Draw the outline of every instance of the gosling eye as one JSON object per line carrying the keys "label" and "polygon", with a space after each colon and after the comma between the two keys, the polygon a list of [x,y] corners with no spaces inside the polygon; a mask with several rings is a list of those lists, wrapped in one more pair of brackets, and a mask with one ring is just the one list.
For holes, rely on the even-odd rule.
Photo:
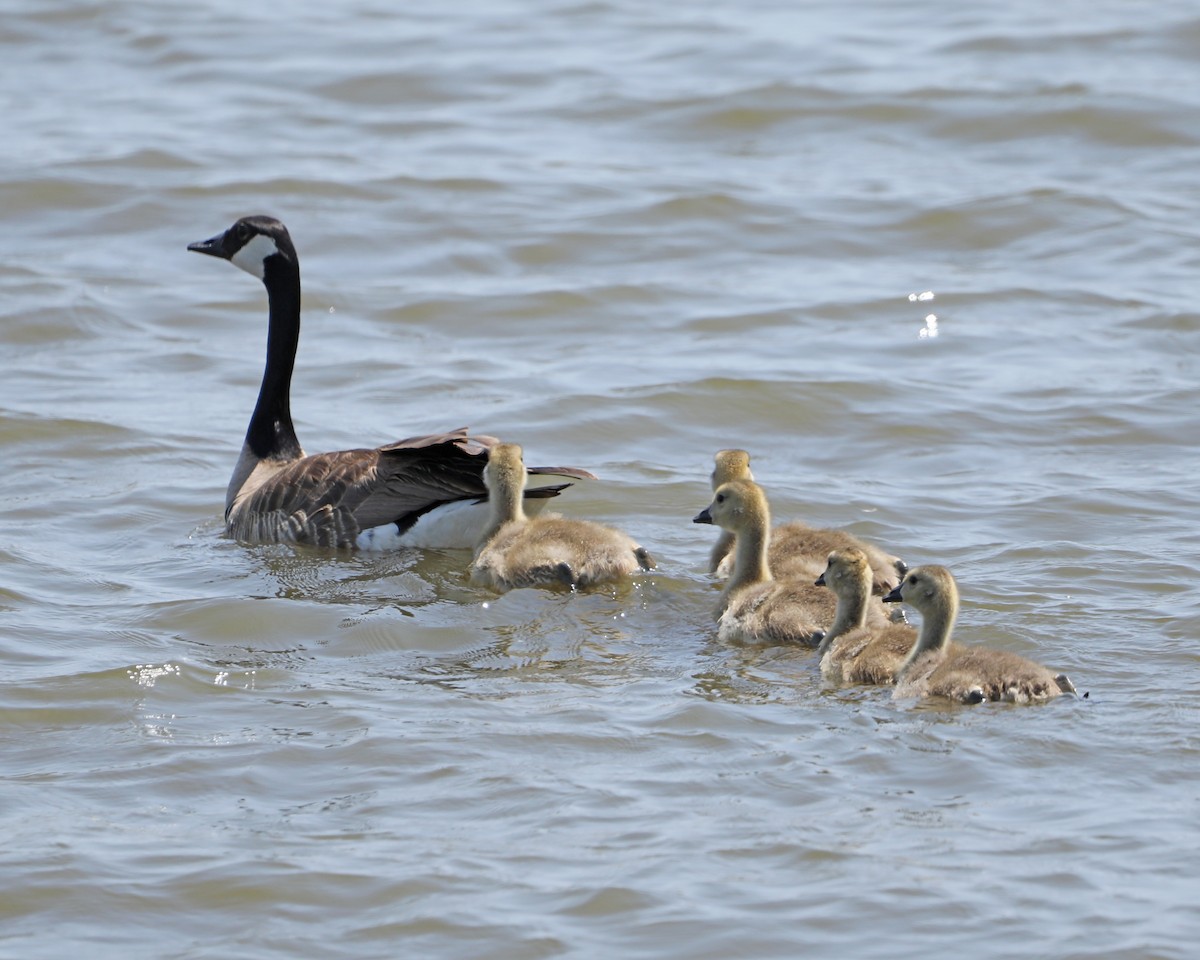
{"label": "gosling eye", "polygon": [[724,494],[718,494],[716,497],[716,503],[724,503],[726,498]]}

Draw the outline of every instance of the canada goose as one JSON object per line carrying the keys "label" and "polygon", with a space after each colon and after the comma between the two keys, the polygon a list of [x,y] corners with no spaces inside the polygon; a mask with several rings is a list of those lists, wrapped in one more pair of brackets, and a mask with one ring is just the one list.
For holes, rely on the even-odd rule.
{"label": "canada goose", "polygon": [[[256,405],[226,495],[226,530],[229,535],[243,542],[296,542],[328,547],[379,549],[400,546],[473,547],[487,509],[474,509],[487,499],[481,471],[496,438],[469,434],[465,427],[440,434],[413,437],[373,449],[356,449],[305,456],[296,436],[290,411],[290,387],[300,328],[300,274],[297,254],[284,224],[268,216],[242,217],[222,234],[188,245],[189,250],[225,259],[263,281],[268,294],[269,320],[265,368]],[[575,468],[531,468],[531,472],[593,479],[590,473]],[[532,489],[527,495],[543,502],[571,484]]]}
{"label": "canada goose", "polygon": [[764,491],[750,479],[737,479],[718,486],[710,505],[693,519],[695,523],[715,524],[735,535],[733,569],[716,610],[719,639],[757,643],[798,643],[813,647],[819,643],[824,628],[833,619],[834,605],[831,595],[808,581],[791,578],[775,580],[772,575],[767,546],[770,527],[769,505]]}
{"label": "canada goose", "polygon": [[[770,534],[769,558],[775,576],[814,579],[823,571],[829,552],[840,549],[857,548],[866,554],[873,570],[873,590],[881,596],[897,586],[906,568],[904,561],[844,530],[812,527],[801,521],[790,521],[775,527]],[[714,492],[722,483],[737,479],[753,480],[749,452],[739,449],[723,449],[715,454],[711,481]],[[727,576],[731,566],[735,535],[724,530],[715,542],[710,555],[709,573]]]}
{"label": "canada goose", "polygon": [[1010,652],[978,647],[965,647],[950,641],[959,605],[957,585],[950,571],[940,565],[925,565],[909,571],[900,585],[884,598],[884,602],[904,602],[913,606],[923,617],[918,639],[897,674],[895,697],[940,696],[966,703],[977,703],[985,700],[1023,703],[1049,699],[1064,693],[1076,693],[1075,688],[1065,674],[1056,675],[1047,668]]}
{"label": "canada goose", "polygon": [[815,584],[829,587],[837,598],[837,608],[834,621],[817,650],[822,655],[821,670],[828,678],[852,683],[889,684],[893,682],[897,671],[907,658],[917,637],[917,631],[906,624],[887,622],[883,617],[879,601],[872,597],[872,570],[867,557],[861,550],[852,547],[830,553],[825,571]]}
{"label": "canada goose", "polygon": [[518,587],[551,584],[585,586],[654,568],[654,563],[647,551],[624,533],[599,523],[550,515],[528,519],[521,504],[526,478],[521,446],[502,442],[492,447],[484,475],[489,495],[489,521],[478,546],[472,569],[472,581],[502,590]]}

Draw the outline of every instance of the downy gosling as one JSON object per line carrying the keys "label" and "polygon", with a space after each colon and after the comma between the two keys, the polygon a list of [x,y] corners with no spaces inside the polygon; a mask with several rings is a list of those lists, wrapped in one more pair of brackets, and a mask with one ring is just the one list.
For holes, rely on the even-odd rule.
{"label": "downy gosling", "polygon": [[522,506],[526,475],[521,446],[502,442],[491,449],[484,475],[490,510],[489,521],[477,548],[471,572],[473,582],[500,590],[554,584],[581,587],[620,578],[654,568],[654,561],[643,547],[622,532],[599,523],[550,515],[528,518]]}
{"label": "downy gosling", "polygon": [[[844,530],[813,527],[801,521],[795,520],[778,525],[771,531],[769,543],[769,559],[774,575],[781,578],[797,577],[812,580],[823,571],[829,552],[839,549],[857,548],[867,556],[872,568],[874,592],[884,595],[896,586],[907,568],[902,560]],[[753,480],[749,452],[739,449],[723,449],[715,454],[711,482],[713,491],[730,480]],[[709,572],[727,577],[732,564],[736,535],[724,529],[710,552]]]}
{"label": "downy gosling", "polygon": [[768,554],[770,511],[765,491],[750,479],[738,479],[719,485],[708,507],[695,517],[693,522],[716,525],[735,536],[733,567],[716,609],[719,639],[733,642],[817,645],[833,618],[835,604],[830,594],[814,585],[811,579],[789,578],[777,580],[773,577]]}
{"label": "downy gosling", "polygon": [[981,647],[962,646],[951,641],[951,636],[959,607],[959,594],[954,576],[944,566],[926,565],[909,571],[900,585],[884,598],[884,602],[904,602],[914,607],[923,618],[918,638],[898,673],[894,697],[943,697],[965,703],[1000,701],[1019,703],[1039,702],[1076,691],[1069,678],[1013,653]]}
{"label": "downy gosling", "polygon": [[834,681],[868,684],[892,684],[902,664],[906,661],[917,638],[917,631],[907,624],[888,622],[883,616],[880,600],[872,595],[872,569],[865,552],[853,547],[831,552],[824,572],[815,584],[829,588],[838,599],[834,622],[818,647],[823,675]]}

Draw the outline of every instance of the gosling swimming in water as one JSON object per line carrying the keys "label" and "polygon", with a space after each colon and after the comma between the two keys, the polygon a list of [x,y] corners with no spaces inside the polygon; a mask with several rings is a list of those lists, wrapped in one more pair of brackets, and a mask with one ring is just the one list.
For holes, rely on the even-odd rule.
{"label": "gosling swimming in water", "polygon": [[770,510],[764,490],[751,480],[738,479],[719,486],[710,505],[693,519],[697,523],[715,524],[735,536],[733,569],[716,609],[719,639],[733,642],[817,645],[832,619],[835,605],[829,593],[816,587],[811,581],[793,578],[776,580],[772,575],[767,545],[770,528]]}
{"label": "gosling swimming in water", "polygon": [[959,606],[959,596],[955,579],[947,568],[928,564],[909,571],[900,585],[883,599],[887,602],[906,602],[922,615],[921,629],[917,640],[898,673],[895,697],[944,697],[966,703],[977,703],[985,700],[1024,703],[1044,701],[1076,690],[1065,674],[1056,674],[1046,667],[1012,653],[988,648],[963,646],[950,641]]}
{"label": "gosling swimming in water", "polygon": [[[813,527],[801,521],[790,521],[777,526],[771,531],[769,543],[769,559],[773,574],[780,579],[794,577],[812,580],[823,571],[829,553],[834,550],[856,548],[866,554],[872,569],[874,593],[885,594],[897,585],[907,568],[902,560],[844,530]],[[715,454],[711,483],[714,491],[724,483],[734,480],[753,480],[749,452],[739,449],[722,449]],[[736,536],[733,532],[723,530],[711,550],[709,572],[728,577],[733,561],[733,552]]]}
{"label": "gosling swimming in water", "polygon": [[852,547],[830,552],[825,571],[816,581],[817,585],[828,587],[837,598],[836,618],[819,646],[822,674],[831,680],[867,684],[890,684],[907,658],[917,638],[917,631],[907,624],[887,622],[883,616],[880,601],[872,596],[872,569],[865,552]]}
{"label": "gosling swimming in water", "polygon": [[619,530],[592,521],[564,518],[555,514],[528,518],[521,504],[527,475],[520,445],[501,443],[492,448],[484,473],[490,507],[489,521],[477,548],[471,572],[473,582],[499,589],[555,584],[583,586],[616,579],[654,568],[654,561],[643,547]]}

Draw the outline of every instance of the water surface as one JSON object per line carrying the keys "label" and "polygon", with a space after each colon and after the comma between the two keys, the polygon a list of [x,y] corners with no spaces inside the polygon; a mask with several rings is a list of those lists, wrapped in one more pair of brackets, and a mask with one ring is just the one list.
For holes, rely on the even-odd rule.
{"label": "water surface", "polygon": [[[366,1],[262,9],[223,1],[179,6],[74,0],[59,5],[9,2],[0,29],[6,148],[0,162],[0,452],[0,955],[131,957],[926,957],[964,948],[983,957],[1187,958],[1197,936],[1198,658],[1196,387],[1200,19],[1188,4],[859,4],[471,3],[411,11]],[[302,256],[306,315],[292,401],[301,440],[314,452],[465,425],[523,443],[530,459],[592,468],[603,480],[573,489],[562,510],[623,525],[656,553],[659,571],[630,585],[580,595],[525,589],[501,597],[470,587],[455,551],[350,557],[234,544],[221,537],[223,494],[261,375],[266,299],[256,281],[184,248],[252,212],[286,221]],[[778,516],[848,527],[915,562],[947,563],[964,589],[960,639],[1011,649],[1066,671],[1089,697],[1030,708],[894,704],[885,690],[828,688],[804,651],[728,647],[715,641],[705,560],[714,531],[696,526],[715,449],[747,447]]]}

